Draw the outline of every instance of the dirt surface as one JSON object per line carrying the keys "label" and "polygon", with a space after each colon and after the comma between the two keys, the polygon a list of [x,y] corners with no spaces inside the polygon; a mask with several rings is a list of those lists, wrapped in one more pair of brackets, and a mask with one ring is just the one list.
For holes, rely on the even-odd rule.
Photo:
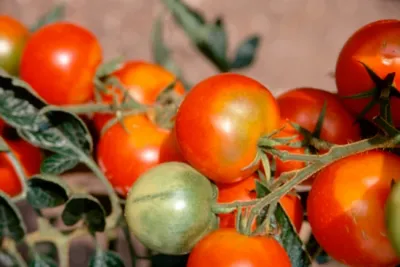
{"label": "dirt surface", "polygon": [[[343,44],[353,31],[367,23],[378,19],[399,17],[400,11],[400,1],[391,0],[221,0],[186,0],[190,5],[205,12],[207,19],[212,20],[221,15],[225,19],[229,40],[231,54],[242,39],[253,34],[261,34],[262,40],[258,57],[253,66],[242,72],[259,80],[276,93],[289,88],[303,86],[312,86],[334,91],[335,85],[330,73],[334,70],[336,58]],[[152,60],[150,48],[150,39],[153,20],[164,10],[160,0],[66,0],[68,20],[79,23],[93,31],[98,37],[103,47],[106,60],[119,55],[124,55],[128,59],[139,59]],[[175,26],[167,15],[165,27],[165,37],[168,45],[174,52],[174,57],[184,71],[185,76],[191,83],[195,83],[217,72],[210,63],[204,60],[190,44],[180,29]],[[31,24],[44,12],[60,1],[50,0],[0,0],[0,12],[15,16],[27,24]],[[71,266],[87,266],[88,257],[92,250],[77,245]]]}

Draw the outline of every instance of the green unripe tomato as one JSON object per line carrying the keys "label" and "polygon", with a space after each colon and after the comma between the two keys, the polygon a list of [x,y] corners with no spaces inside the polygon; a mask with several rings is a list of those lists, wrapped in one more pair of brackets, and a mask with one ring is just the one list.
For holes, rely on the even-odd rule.
{"label": "green unripe tomato", "polygon": [[1,68],[11,75],[17,75],[19,71],[21,56],[26,43],[30,36],[28,29],[21,23],[13,18],[5,15],[0,15],[0,68]]}
{"label": "green unripe tomato", "polygon": [[394,184],[388,197],[385,206],[385,220],[387,231],[388,237],[390,241],[398,256],[400,256],[400,182],[396,182],[398,183]]}
{"label": "green unripe tomato", "polygon": [[131,188],[126,199],[125,210],[125,215],[128,226],[130,230],[143,245],[152,250],[160,253],[172,255],[180,255],[189,253],[198,241],[207,234],[218,227],[218,222],[217,217],[211,210],[212,204],[216,202],[217,191],[210,181],[192,167],[184,163],[173,162],[169,162],[158,165],[141,175]]}

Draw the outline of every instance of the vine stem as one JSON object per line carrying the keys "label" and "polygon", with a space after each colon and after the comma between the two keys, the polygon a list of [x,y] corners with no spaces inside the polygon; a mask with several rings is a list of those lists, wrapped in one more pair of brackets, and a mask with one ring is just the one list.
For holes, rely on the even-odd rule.
{"label": "vine stem", "polygon": [[354,154],[356,154],[379,148],[390,148],[395,146],[400,143],[400,134],[390,138],[380,135],[376,135],[376,136],[346,145],[339,145],[332,147],[326,154],[318,155],[319,159],[300,170],[285,173],[285,175],[293,173],[292,178],[282,185],[273,190],[271,193],[262,198],[253,200],[228,203],[224,204],[219,204],[220,208],[228,208],[253,206],[249,220],[253,221],[263,208],[272,202],[280,199],[284,195],[288,193],[296,186],[325,167],[336,161]]}
{"label": "vine stem", "polygon": [[65,111],[77,114],[95,113],[114,113],[117,111],[132,111],[130,110],[146,111],[147,107],[143,105],[136,102],[130,101],[131,102],[122,103],[118,105],[113,104],[97,103],[86,104],[78,105],[67,105],[62,107]]}

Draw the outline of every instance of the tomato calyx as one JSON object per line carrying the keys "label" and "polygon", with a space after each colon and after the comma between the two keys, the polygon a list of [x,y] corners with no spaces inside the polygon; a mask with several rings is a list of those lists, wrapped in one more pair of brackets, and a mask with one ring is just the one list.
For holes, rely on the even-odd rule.
{"label": "tomato calyx", "polygon": [[365,116],[374,106],[379,105],[380,109],[380,116],[391,124],[393,124],[392,114],[390,108],[390,101],[391,97],[395,97],[400,98],[400,93],[394,85],[395,73],[396,72],[392,72],[386,75],[383,79],[378,76],[374,71],[365,64],[359,60],[359,63],[363,65],[369,76],[375,85],[371,90],[348,96],[344,96],[343,98],[354,99],[373,98],[371,100],[362,110],[356,117],[355,123],[365,118]]}

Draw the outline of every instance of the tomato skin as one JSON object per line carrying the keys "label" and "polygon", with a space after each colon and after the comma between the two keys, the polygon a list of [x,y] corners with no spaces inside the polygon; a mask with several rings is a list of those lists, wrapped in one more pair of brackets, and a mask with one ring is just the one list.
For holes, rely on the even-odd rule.
{"label": "tomato skin", "polygon": [[384,216],[384,206],[390,192],[391,180],[400,178],[400,157],[388,152],[378,151],[372,151],[365,153],[357,154],[340,160],[330,165],[318,173],[307,199],[308,218],[315,238],[328,254],[337,260],[354,267],[366,267],[395,266],[400,260],[397,256],[387,237]]}
{"label": "tomato skin", "polygon": [[[334,144],[345,144],[356,141],[361,140],[361,130],[359,124],[354,124],[355,118],[345,107],[341,102],[337,95],[317,88],[303,87],[290,90],[279,96],[277,99],[280,109],[282,121],[285,123],[285,129],[276,136],[282,137],[289,137],[297,134],[299,137],[292,141],[299,141],[304,139],[302,135],[295,130],[287,121],[290,121],[298,124],[309,131],[314,132],[319,117],[325,101],[327,105],[323,124],[322,126],[320,138]],[[282,161],[277,158],[277,170],[276,174],[279,175],[283,172],[299,169],[305,166],[304,162],[296,161]],[[304,154],[304,148],[291,148],[287,146],[281,146],[280,149],[295,153]],[[307,180],[303,184],[312,184],[313,177]]]}
{"label": "tomato skin", "polygon": [[206,266],[219,267],[233,267],[237,266],[256,267],[290,267],[291,265],[289,257],[284,249],[275,239],[268,237],[263,237],[259,236],[255,237],[249,237],[238,233],[235,229],[228,228],[226,229],[219,229],[209,234],[198,243],[191,252],[188,260],[187,267],[202,267]]}
{"label": "tomato skin", "polygon": [[[259,179],[257,175],[253,175],[234,184],[217,184],[218,190],[219,188],[218,201],[220,203],[228,203],[236,201],[247,201],[256,199],[255,182]],[[303,220],[303,210],[300,199],[296,196],[292,195],[286,195],[281,198],[280,203],[288,215],[291,219],[297,231],[299,232],[301,228]],[[220,228],[235,228],[236,220],[236,212],[228,214],[219,214],[220,222]],[[256,226],[256,222],[254,220],[253,229],[254,230]]]}
{"label": "tomato skin", "polygon": [[260,137],[269,133],[278,128],[280,119],[278,106],[275,99],[267,88],[258,82],[248,77],[239,74],[225,73],[210,77],[202,81],[192,88],[183,100],[176,116],[176,130],[178,144],[185,159],[198,170],[210,179],[218,183],[234,183],[250,176],[259,167],[256,163],[252,168],[243,169],[251,164],[255,159],[257,150],[257,144]]}
{"label": "tomato skin", "polygon": [[50,104],[58,105],[79,104],[86,102],[92,98],[94,91],[93,81],[96,70],[102,59],[102,50],[96,37],[86,29],[74,24],[66,22],[56,22],[43,27],[33,34],[27,43],[22,57],[21,66],[21,78],[25,81],[46,101]]}
{"label": "tomato skin", "polygon": [[389,239],[398,256],[400,256],[400,182],[396,182],[392,187],[389,195],[385,205],[385,223],[388,234]]}
{"label": "tomato skin", "polygon": [[[342,48],[336,63],[336,67],[335,76],[338,93],[341,97],[348,96],[368,91],[374,88],[375,86],[361,62],[365,64],[383,79],[388,74],[392,72],[399,72],[400,68],[400,63],[398,59],[400,55],[399,37],[400,31],[400,20],[387,19],[385,20],[379,20],[365,25],[352,34]],[[358,115],[366,105],[370,102],[371,98],[364,98],[362,99],[343,99],[343,102],[349,110]],[[391,101],[391,109],[395,125],[400,127],[400,110],[397,108],[400,104],[400,99],[392,96]],[[366,114],[366,118],[370,119],[379,114],[379,108],[377,104],[371,111]],[[396,75],[394,81],[395,87],[400,91],[400,76]]]}
{"label": "tomato skin", "polygon": [[170,161],[184,161],[177,147],[174,132],[165,129],[159,128],[144,115],[139,114],[137,115],[131,115],[124,118],[124,123],[127,129],[130,133],[128,134],[123,128],[121,124],[117,123],[110,128],[101,136],[98,144],[97,157],[100,167],[113,186],[117,193],[125,198],[130,188],[140,175],[160,163]]}
{"label": "tomato skin", "polygon": [[[32,175],[40,173],[40,167],[43,157],[42,153],[40,149],[21,139],[15,140],[9,140],[5,139],[8,145],[22,166],[28,179]],[[17,174],[10,160],[9,160],[6,152],[0,152],[0,190],[6,193],[11,197],[18,195],[21,191],[22,187]]]}
{"label": "tomato skin", "polygon": [[209,232],[217,228],[217,217],[211,210],[212,204],[215,203],[216,193],[216,189],[209,180],[189,165],[178,162],[163,163],[149,170],[140,176],[129,192],[126,203],[125,210],[125,215],[129,229],[143,245],[154,251],[170,255],[180,255],[189,253],[196,243]]}
{"label": "tomato skin", "polygon": [[21,56],[26,43],[30,36],[29,30],[22,23],[15,19],[9,16],[1,15],[0,18],[0,42],[2,49],[0,49],[0,68],[4,69],[8,73],[11,75],[18,75],[20,66]]}
{"label": "tomato skin", "polygon": [[[123,67],[111,75],[119,80],[129,92],[130,96],[141,104],[150,105],[155,103],[159,95],[167,86],[173,82],[176,78],[173,74],[159,65],[144,61],[134,60],[125,63]],[[114,115],[97,113],[93,118],[96,129],[100,131],[104,126]],[[185,91],[183,84],[178,80],[173,90],[179,95],[183,95]],[[103,94],[102,97],[104,103],[113,103],[113,96]],[[120,90],[114,89],[111,86],[110,90],[115,92],[119,97],[120,102],[122,99],[123,95]]]}

